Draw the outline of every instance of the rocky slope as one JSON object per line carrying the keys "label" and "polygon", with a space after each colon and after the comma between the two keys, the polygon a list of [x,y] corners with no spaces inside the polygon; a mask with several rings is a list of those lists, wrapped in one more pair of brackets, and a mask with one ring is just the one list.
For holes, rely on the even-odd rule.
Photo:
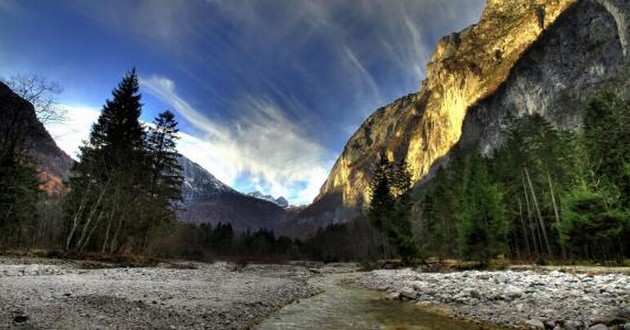
{"label": "rocky slope", "polygon": [[576,108],[567,108],[568,100],[581,101],[604,82],[613,79],[627,81],[629,0],[565,0],[507,1],[489,0],[479,22],[459,33],[451,34],[440,41],[427,67],[427,78],[422,82],[420,91],[402,98],[378,110],[364,122],[347,143],[341,156],[337,161],[314,204],[300,214],[295,222],[303,226],[349,220],[369,199],[369,179],[379,155],[384,154],[392,161],[405,160],[410,165],[414,182],[421,183],[429,176],[433,167],[446,159],[450,150],[463,137],[464,142],[487,151],[498,143],[499,125],[507,112],[518,115],[535,112],[544,114],[555,124],[565,127],[576,127]]}
{"label": "rocky slope", "polygon": [[580,127],[580,108],[592,95],[603,87],[613,86],[622,90],[627,96],[630,91],[630,83],[628,79],[630,60],[626,42],[630,29],[627,24],[630,14],[630,0],[619,1],[583,1],[576,5],[559,18],[555,28],[545,32],[537,43],[524,54],[498,92],[477,104],[469,109],[463,125],[461,143],[466,147],[476,147],[486,154],[500,143],[500,130],[513,118],[536,113],[543,115],[555,126],[566,129],[575,129]]}
{"label": "rocky slope", "polygon": [[[23,132],[25,139],[25,146],[34,162],[40,170],[40,177],[42,180],[42,188],[51,194],[60,193],[63,191],[63,180],[67,178],[74,163],[71,157],[59,148],[44,126],[37,118],[32,104],[24,100],[16,94],[4,83],[0,82],[0,101],[2,108],[0,112],[0,120],[3,124],[1,131],[13,135],[20,133],[14,130],[20,128],[15,125],[17,119],[23,120],[25,124]],[[0,139],[4,142],[10,140]]]}
{"label": "rocky slope", "polygon": [[240,193],[223,183],[203,168],[185,157],[181,157],[179,161],[183,169],[184,184],[182,188],[183,204],[179,216],[180,221],[190,223],[209,223],[213,225],[220,223],[231,223],[235,231],[257,230],[261,228],[276,230],[282,226],[286,216],[285,210],[281,207],[272,202]]}

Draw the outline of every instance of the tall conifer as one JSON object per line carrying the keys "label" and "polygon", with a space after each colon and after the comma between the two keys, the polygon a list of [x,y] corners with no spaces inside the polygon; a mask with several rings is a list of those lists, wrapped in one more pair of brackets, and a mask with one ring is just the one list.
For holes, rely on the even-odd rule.
{"label": "tall conifer", "polygon": [[66,248],[81,251],[87,248],[100,248],[105,252],[117,252],[147,228],[144,224],[146,218],[143,209],[148,196],[150,164],[147,152],[144,128],[139,121],[142,109],[141,98],[136,70],[134,69],[125,75],[112,94],[112,99],[107,100],[100,116],[92,128],[89,139],[81,148],[80,162],[74,169],[74,176],[70,182],[71,191],[68,201],[69,218]]}

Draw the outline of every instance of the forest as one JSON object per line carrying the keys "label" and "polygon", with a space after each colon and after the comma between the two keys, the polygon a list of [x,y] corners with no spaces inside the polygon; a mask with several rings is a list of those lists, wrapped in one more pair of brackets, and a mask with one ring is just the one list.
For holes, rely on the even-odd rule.
{"label": "forest", "polygon": [[[436,170],[428,188],[412,193],[412,212],[403,213],[413,230],[414,249],[396,247],[404,238],[380,241],[384,244],[372,244],[372,253],[366,253],[361,249],[343,252],[340,246],[329,248],[327,258],[359,259],[374,255],[384,258],[414,253],[413,257],[486,261],[498,258],[535,262],[541,264],[552,262],[609,262],[622,265],[630,255],[630,143],[630,103],[611,89],[605,89],[582,107],[582,128],[576,132],[554,128],[544,117],[536,114],[507,120],[508,125],[503,132],[503,144],[489,155],[457,147],[451,151],[449,165]],[[353,241],[353,237],[366,236],[355,234],[362,229],[361,223],[374,217],[368,210],[365,217],[356,219],[347,225],[333,225],[318,234],[323,246],[338,241]],[[371,209],[384,200],[373,185]],[[392,226],[405,220],[392,216]],[[392,193],[384,199],[397,197]]]}
{"label": "forest", "polygon": [[136,254],[160,257],[181,257],[206,260],[225,258],[249,258],[259,260],[306,259],[328,261],[370,261],[399,258],[406,264],[429,258],[487,261],[498,258],[538,262],[612,261],[622,265],[630,255],[630,214],[630,103],[612,89],[605,89],[582,106],[582,128],[576,131],[558,130],[539,114],[508,119],[501,146],[488,155],[458,147],[450,152],[448,166],[437,168],[428,186],[414,188],[406,164],[392,164],[383,156],[375,168],[370,188],[372,199],[362,215],[343,224],[331,224],[304,240],[278,236],[268,229],[241,233],[233,231],[231,224],[184,224],[177,221],[182,181],[177,149],[178,129],[174,114],[168,110],[160,113],[149,126],[140,123],[142,106],[136,69],[126,74],[113,92],[80,150],[80,158],[73,168],[64,193],[50,195],[41,190],[41,181],[28,152],[27,128],[31,119],[6,107],[0,143],[0,249],[5,250],[47,250],[71,257],[93,253],[111,255]]}

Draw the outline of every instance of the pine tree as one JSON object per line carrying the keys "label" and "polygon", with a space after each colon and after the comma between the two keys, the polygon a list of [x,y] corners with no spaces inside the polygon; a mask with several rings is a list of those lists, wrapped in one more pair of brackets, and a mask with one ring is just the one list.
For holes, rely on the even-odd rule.
{"label": "pine tree", "polygon": [[393,166],[383,155],[376,169],[370,185],[372,197],[368,213],[368,217],[373,226],[386,235],[390,244],[395,247],[402,260],[403,264],[409,264],[417,254],[417,244],[415,236],[412,230],[410,219],[411,213],[411,176],[406,164],[402,162]]}
{"label": "pine tree", "polygon": [[150,181],[150,195],[148,211],[152,214],[148,222],[149,229],[145,231],[145,237],[144,246],[147,246],[149,239],[158,227],[174,222],[176,218],[174,203],[182,200],[181,189],[183,181],[182,172],[182,168],[177,159],[181,156],[176,149],[176,140],[179,139],[177,124],[173,113],[167,110],[159,114],[154,120],[154,126],[149,129],[149,133],[147,139],[147,145],[150,161],[151,172]]}
{"label": "pine tree", "polygon": [[161,113],[155,118],[153,127],[149,129],[148,142],[148,150],[150,154],[152,173],[152,194],[163,202],[169,205],[173,201],[179,201],[181,198],[181,186],[184,178],[181,176],[182,168],[178,161],[181,156],[176,149],[176,142],[179,138],[177,124],[173,113],[167,110]]}
{"label": "pine tree", "polygon": [[374,174],[370,183],[371,196],[371,200],[368,212],[368,216],[372,225],[380,231],[385,231],[389,224],[395,204],[391,189],[390,177],[389,172],[391,172],[391,164],[385,157],[381,157],[380,162],[374,172]]}
{"label": "pine tree", "polygon": [[620,205],[626,208],[630,207],[630,142],[630,100],[625,100],[614,92],[610,90],[604,90],[591,100],[585,109],[583,118],[584,134],[583,142],[587,151],[590,170],[610,188],[618,190]]}
{"label": "pine tree", "polygon": [[482,157],[478,154],[472,154],[468,159],[462,193],[460,197],[459,207],[457,211],[460,249],[463,256],[470,257],[484,262],[504,252],[505,248],[505,241],[509,226],[505,217],[501,194],[497,185],[491,181]]}
{"label": "pine tree", "polygon": [[423,238],[426,248],[435,255],[441,257],[454,257],[458,255],[457,250],[457,242],[456,215],[454,211],[457,209],[456,199],[459,182],[456,178],[455,164],[452,163],[448,169],[443,168],[439,168],[436,172],[435,176],[431,182],[431,186],[424,198],[422,202],[422,208]]}
{"label": "pine tree", "polygon": [[68,233],[66,239],[65,248],[81,252],[87,248],[97,249],[100,247],[101,251],[113,253],[136,241],[146,227],[146,217],[145,208],[150,182],[147,173],[151,173],[150,164],[145,143],[145,131],[139,120],[142,109],[141,98],[136,71],[134,69],[125,75],[112,94],[112,99],[107,101],[97,122],[93,125],[89,140],[81,148],[80,161],[74,169],[74,175],[70,182],[71,191],[67,202],[68,218]]}

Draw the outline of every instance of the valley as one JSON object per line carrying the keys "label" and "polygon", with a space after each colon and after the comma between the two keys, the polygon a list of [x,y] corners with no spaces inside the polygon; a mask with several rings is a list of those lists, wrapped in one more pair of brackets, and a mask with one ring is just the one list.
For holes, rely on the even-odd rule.
{"label": "valley", "polygon": [[[0,253],[0,329],[449,329],[630,330],[630,0],[587,0],[345,1],[217,1],[172,3],[159,1],[90,3],[0,1],[0,38],[12,46],[0,49]],[[58,84],[39,73],[59,78],[70,90],[63,95]],[[17,71],[32,67],[36,71],[25,75]]]}

